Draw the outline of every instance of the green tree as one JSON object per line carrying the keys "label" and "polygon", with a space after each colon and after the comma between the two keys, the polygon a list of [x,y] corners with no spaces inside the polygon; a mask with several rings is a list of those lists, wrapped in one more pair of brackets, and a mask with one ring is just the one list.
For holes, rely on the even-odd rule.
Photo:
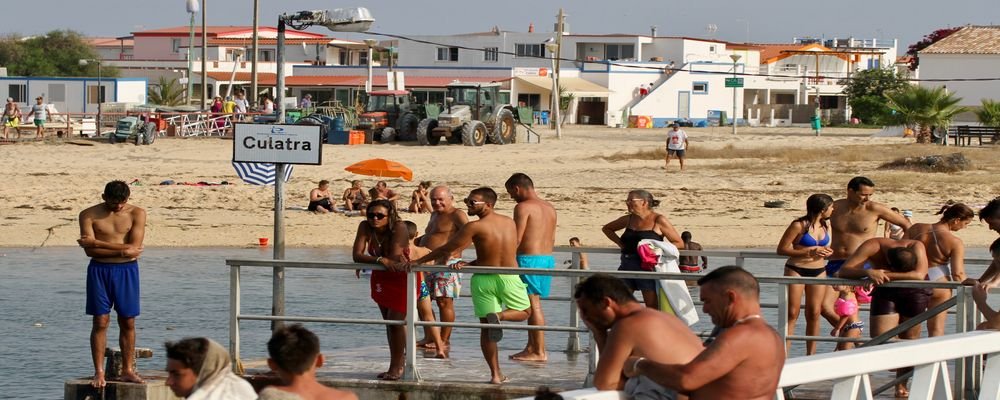
{"label": "green tree", "polygon": [[184,100],[184,93],[185,89],[179,85],[177,79],[172,79],[168,80],[161,76],[158,80],[157,84],[148,86],[147,97],[148,103],[157,105],[170,106],[175,106],[183,104]]}
{"label": "green tree", "polygon": [[895,117],[897,122],[912,128],[918,127],[919,131],[916,135],[917,143],[931,143],[931,130],[936,127],[947,127],[955,116],[968,110],[966,108],[958,105],[962,99],[947,92],[944,87],[929,88],[911,85],[899,91],[888,93],[889,107],[896,112]]}
{"label": "green tree", "polygon": [[1000,127],[1000,102],[988,99],[981,99],[981,106],[975,113],[979,121],[985,126]]}
{"label": "green tree", "polygon": [[867,124],[885,124],[891,119],[891,110],[888,105],[888,100],[885,95],[889,92],[901,90],[907,86],[906,80],[892,69],[884,68],[873,68],[860,71],[852,76],[850,80],[845,82],[843,93],[847,96],[851,109],[852,115]]}
{"label": "green tree", "polygon": [[[7,67],[9,76],[52,76],[56,77],[79,76],[98,76],[98,70],[97,63],[90,63],[85,66],[79,65],[79,59],[99,59],[99,55],[93,46],[89,45],[79,33],[67,30],[54,30],[42,36],[28,37],[21,37],[17,35],[10,35],[0,40],[0,64]],[[118,70],[112,67],[102,66],[100,73],[106,77],[113,77],[118,76]]]}

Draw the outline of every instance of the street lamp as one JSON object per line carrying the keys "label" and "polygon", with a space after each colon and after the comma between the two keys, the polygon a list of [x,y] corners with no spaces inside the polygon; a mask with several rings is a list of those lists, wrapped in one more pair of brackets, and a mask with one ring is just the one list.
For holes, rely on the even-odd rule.
{"label": "street lamp", "polygon": [[187,48],[187,65],[188,73],[186,97],[187,104],[190,104],[193,90],[193,80],[191,79],[193,64],[194,33],[195,15],[199,12],[200,6],[198,0],[186,0],[186,8],[190,16],[189,42]]}
{"label": "street lamp", "polygon": [[79,66],[86,66],[93,62],[97,64],[98,70],[97,100],[98,105],[97,114],[97,118],[95,126],[95,136],[100,136],[101,132],[102,108],[103,99],[102,92],[102,82],[101,61],[97,59],[81,59],[77,62]]}
{"label": "street lamp", "polygon": [[737,62],[741,59],[741,55],[737,54],[729,55],[733,62],[733,104],[732,127],[732,134],[735,135],[737,134],[737,89],[738,84],[737,71]]}
{"label": "street lamp", "polygon": [[364,42],[368,46],[367,67],[367,79],[365,87],[366,93],[370,93],[372,91],[373,83],[373,49],[377,43],[377,40],[373,39],[365,39]]}
{"label": "street lamp", "polygon": [[556,72],[556,65],[557,61],[556,57],[558,49],[558,44],[554,42],[546,43],[546,47],[551,56],[552,64],[552,88],[551,92],[553,108],[552,109],[552,116],[555,126],[556,134],[557,138],[561,138],[560,113],[561,101],[558,84],[558,75]]}
{"label": "street lamp", "polygon": [[232,53],[233,55],[233,61],[234,63],[233,68],[227,89],[225,97],[227,99],[231,96],[235,78],[237,68],[240,62],[240,58],[244,53],[244,49],[233,49]]}

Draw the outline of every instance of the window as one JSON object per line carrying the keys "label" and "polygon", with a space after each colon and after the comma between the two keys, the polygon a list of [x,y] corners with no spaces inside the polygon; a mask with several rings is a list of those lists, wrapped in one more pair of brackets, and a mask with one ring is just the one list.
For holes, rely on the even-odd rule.
{"label": "window", "polygon": [[441,61],[458,62],[458,47],[438,47],[436,54],[436,61]]}
{"label": "window", "polygon": [[359,65],[368,65],[369,63],[369,52],[367,51],[361,51],[363,52],[359,52]]}
{"label": "window", "polygon": [[615,60],[634,59],[635,57],[634,45],[628,44],[606,44],[605,59],[614,61]]}
{"label": "window", "polygon": [[9,84],[8,95],[11,99],[12,97],[15,103],[26,103],[27,99],[26,89],[27,85],[25,84]]}
{"label": "window", "polygon": [[103,103],[105,100],[105,86],[88,85],[87,90],[87,104],[94,104]]}
{"label": "window", "polygon": [[66,102],[66,89],[65,84],[48,84],[48,96],[50,102]]}
{"label": "window", "polygon": [[179,53],[180,51],[181,39],[177,38],[175,38],[171,40],[172,53]]}
{"label": "window", "polygon": [[484,61],[494,62],[498,61],[498,48],[496,47],[486,47],[484,53]]}
{"label": "window", "polygon": [[692,92],[695,94],[707,94],[709,85],[708,82],[693,82],[692,87]]}
{"label": "window", "polygon": [[709,53],[716,53],[716,46],[712,45],[710,46],[709,47]]}
{"label": "window", "polygon": [[259,61],[267,62],[271,62],[275,60],[275,54],[273,49],[259,49],[260,55],[260,59]]}
{"label": "window", "polygon": [[519,57],[545,57],[544,45],[540,44],[515,44],[515,55]]}

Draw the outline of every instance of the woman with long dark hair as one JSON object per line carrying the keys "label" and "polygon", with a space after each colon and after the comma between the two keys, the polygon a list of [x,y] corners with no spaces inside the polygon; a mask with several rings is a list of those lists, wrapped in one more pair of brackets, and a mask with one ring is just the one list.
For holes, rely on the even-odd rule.
{"label": "woman with long dark hair", "polygon": [[[969,207],[961,203],[948,203],[940,209],[936,215],[941,215],[940,220],[934,224],[918,223],[911,226],[905,233],[905,238],[921,241],[924,245],[928,262],[928,270],[927,281],[950,281],[963,282],[966,277],[964,266],[964,242],[958,237],[954,233],[968,226],[975,216],[975,212]],[[928,336],[944,336],[946,313],[940,313],[927,321]],[[927,308],[931,308],[948,300],[952,295],[952,290],[947,288],[934,288]]]}
{"label": "woman with long dark hair", "polygon": [[[832,254],[830,230],[827,223],[833,211],[833,198],[826,194],[813,194],[806,201],[807,211],[805,215],[792,221],[780,239],[777,249],[777,254],[788,256],[784,269],[784,276],[803,277],[826,277],[825,258]],[[829,288],[824,285],[813,285],[791,284],[787,286],[788,298],[788,322],[787,335],[793,335],[801,309],[801,301],[804,291],[805,295],[806,336],[820,336],[820,319],[823,307],[823,303]],[[813,355],[816,350],[816,341],[806,341],[806,355]]]}
{"label": "woman with long dark hair", "polygon": [[[353,248],[353,260],[357,263],[377,264],[386,268],[373,270],[371,276],[371,295],[385,320],[405,320],[407,296],[415,294],[407,293],[408,289],[416,292],[421,284],[418,274],[416,288],[407,288],[408,240],[408,230],[404,222],[400,219],[393,203],[386,200],[375,200],[368,205],[366,211],[366,219],[359,224]],[[378,379],[387,380],[399,380],[403,374],[405,349],[405,327],[400,325],[386,325],[390,355],[390,365],[387,371],[378,375]]]}
{"label": "woman with long dark hair", "polygon": [[[605,225],[602,229],[603,233],[613,242],[621,248],[621,260],[620,271],[643,271],[637,248],[640,241],[644,239],[662,240],[666,239],[680,250],[684,250],[684,243],[674,227],[664,215],[658,213],[652,210],[661,203],[645,190],[633,190],[628,193],[626,201],[628,214],[617,219]],[[656,289],[656,281],[651,279],[627,279],[623,279],[632,290],[639,290],[642,294],[645,305],[652,308],[658,308],[658,301]],[[617,231],[624,229],[623,235],[618,236]]]}

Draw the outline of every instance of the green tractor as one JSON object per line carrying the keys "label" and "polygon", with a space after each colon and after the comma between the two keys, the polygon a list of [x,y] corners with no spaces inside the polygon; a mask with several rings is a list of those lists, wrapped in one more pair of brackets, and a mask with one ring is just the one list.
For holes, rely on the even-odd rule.
{"label": "green tractor", "polygon": [[117,121],[116,130],[109,135],[109,142],[113,144],[120,142],[132,142],[136,145],[149,145],[154,142],[157,132],[157,123],[150,121],[147,113],[142,116],[127,116],[122,118]]}
{"label": "green tractor", "polygon": [[450,143],[461,143],[467,146],[481,146],[487,142],[498,144],[514,143],[516,139],[516,128],[517,114],[514,108],[507,104],[500,104],[498,99],[500,86],[497,82],[488,84],[453,82],[447,86],[447,94],[445,107],[436,119],[426,118],[419,122],[416,133],[417,142],[422,145],[437,145],[443,137]]}

